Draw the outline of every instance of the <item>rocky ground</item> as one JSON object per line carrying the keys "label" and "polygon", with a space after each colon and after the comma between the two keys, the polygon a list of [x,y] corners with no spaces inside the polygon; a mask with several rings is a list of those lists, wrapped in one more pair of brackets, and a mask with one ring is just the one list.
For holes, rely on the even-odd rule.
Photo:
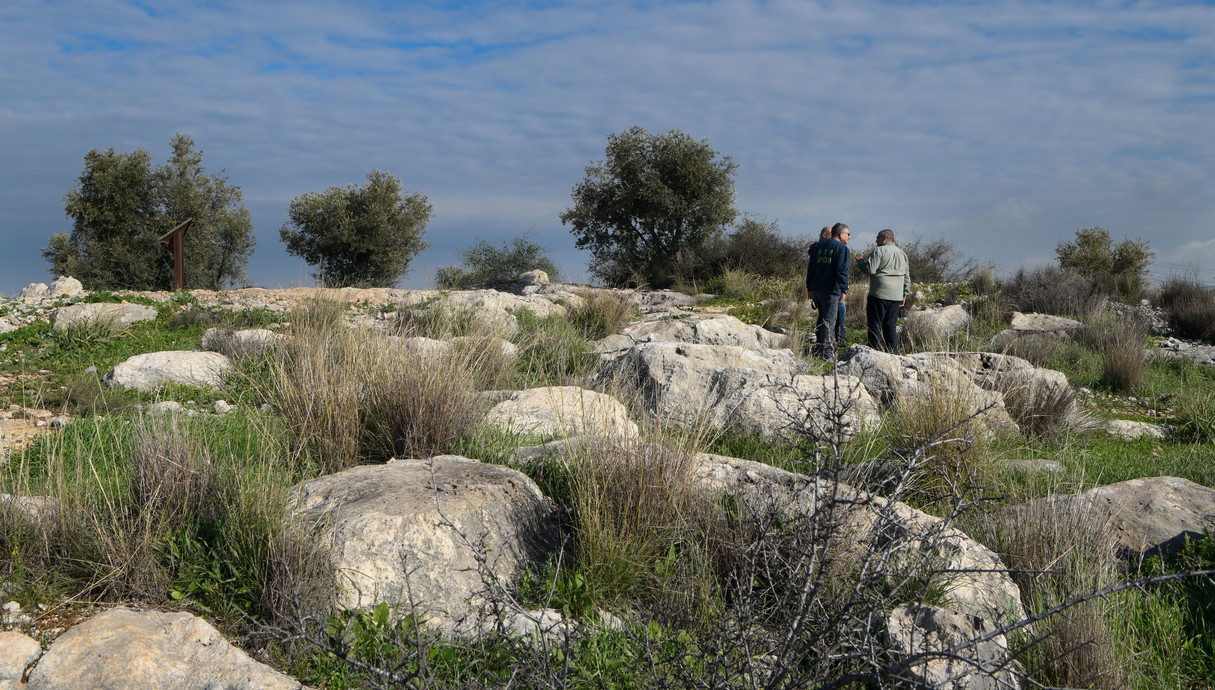
{"label": "rocky ground", "polygon": [[[503,393],[485,421],[553,441],[549,445],[518,450],[522,459],[580,452],[587,437],[634,444],[639,431],[620,402],[601,392],[612,380],[627,379],[640,386],[645,414],[691,423],[705,423],[774,439],[791,438],[790,416],[806,424],[841,410],[837,427],[852,435],[892,409],[898,397],[944,385],[969,404],[989,428],[1016,432],[1020,416],[1009,390],[1026,387],[1060,399],[1072,391],[1065,375],[1010,356],[988,353],[881,354],[858,344],[847,349],[832,376],[815,376],[779,334],[697,306],[697,299],[677,292],[625,292],[644,318],[597,342],[603,365],[585,386],[555,386]],[[438,613],[431,623],[452,633],[481,630],[481,563],[491,553],[493,571],[507,582],[553,549],[552,501],[522,472],[456,455],[360,467],[301,483],[289,508],[297,517],[327,516],[315,522],[319,543],[337,544],[336,576],[344,583],[343,606],[367,607],[403,591],[424,598]],[[891,612],[888,631],[905,630],[905,654],[946,628],[971,640],[994,629],[992,621],[1024,618],[1019,591],[994,552],[928,514],[854,487],[741,459],[697,454],[688,477],[704,496],[736,496],[745,509],[805,517],[832,500],[848,505],[850,534],[859,545],[871,531],[903,549],[932,549],[954,574],[944,606]],[[119,607],[91,617],[57,637],[48,648],[22,633],[0,633],[0,687],[48,688],[123,683],[131,687],[300,687],[299,683],[253,660],[196,616]],[[1119,531],[1118,551],[1129,562],[1215,526],[1215,490],[1168,477],[1137,480],[1009,510],[1103,510]],[[559,313],[584,297],[570,287],[530,279],[511,289],[456,292],[375,289],[324,292],[359,306],[355,322],[374,327],[388,304],[397,309],[440,298],[508,328],[514,319],[509,310],[526,307],[540,313]],[[166,383],[219,387],[229,357],[210,350],[260,347],[277,334],[249,331],[208,335],[196,350],[135,355],[106,374],[106,384],[150,391]],[[153,318],[136,305],[71,305],[84,292],[64,278],[48,286],[31,286],[16,300],[0,300],[0,332],[42,320],[55,324],[86,318]],[[190,292],[200,307],[281,311],[319,294],[315,289]],[[0,414],[0,457],[65,422],[53,412],[13,404]],[[1066,333],[1080,324],[1056,317],[1016,314],[1004,340],[1030,333]],[[914,315],[922,327],[944,335],[965,326],[966,314],[947,307]],[[1213,346],[1167,338],[1154,351],[1214,365]],[[521,635],[565,624],[559,610],[519,610],[515,623]],[[2,496],[35,520],[58,507],[37,497]],[[936,687],[953,687],[947,667],[924,665],[915,680]],[[1003,665],[1009,652],[1005,644],[984,647],[979,666]],[[1161,432],[1156,424],[1108,429],[1122,438]],[[413,340],[401,346],[436,352],[451,344]],[[1,384],[37,388],[40,371]],[[1142,304],[1142,317],[1163,328],[1158,312]],[[128,293],[167,302],[174,293]],[[446,491],[441,512],[429,486]],[[479,554],[461,534],[479,534]],[[11,623],[27,613],[5,605]],[[51,618],[57,634],[73,622]],[[155,410],[172,415],[183,407]]]}

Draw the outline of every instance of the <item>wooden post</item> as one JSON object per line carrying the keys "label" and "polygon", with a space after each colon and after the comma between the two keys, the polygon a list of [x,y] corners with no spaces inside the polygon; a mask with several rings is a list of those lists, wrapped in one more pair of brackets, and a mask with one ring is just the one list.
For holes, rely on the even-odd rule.
{"label": "wooden post", "polygon": [[173,253],[174,267],[174,290],[181,290],[185,289],[184,276],[184,235],[186,230],[192,223],[194,219],[189,218],[158,239],[161,243],[170,245]]}

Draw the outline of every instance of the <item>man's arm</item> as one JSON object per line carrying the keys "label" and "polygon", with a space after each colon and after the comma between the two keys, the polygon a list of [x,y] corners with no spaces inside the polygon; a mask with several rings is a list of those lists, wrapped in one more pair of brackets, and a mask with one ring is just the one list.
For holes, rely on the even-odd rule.
{"label": "man's arm", "polygon": [[850,252],[845,244],[843,250],[836,258],[836,262],[835,266],[836,272],[836,285],[839,289],[840,293],[846,295],[849,287],[849,268]]}

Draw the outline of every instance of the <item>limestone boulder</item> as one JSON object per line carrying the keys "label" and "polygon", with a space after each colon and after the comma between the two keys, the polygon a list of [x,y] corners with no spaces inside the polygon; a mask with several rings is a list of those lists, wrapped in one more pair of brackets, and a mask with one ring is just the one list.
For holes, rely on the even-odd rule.
{"label": "limestone boulder", "polygon": [[547,439],[586,435],[615,436],[634,438],[639,435],[638,426],[628,418],[627,408],[613,397],[602,393],[573,386],[554,386],[518,391],[492,408],[485,419],[488,424],[521,434],[540,436]]}
{"label": "limestone boulder", "polygon": [[689,308],[697,303],[697,298],[686,294],[669,290],[650,291],[624,290],[621,295],[643,313],[671,312]]}
{"label": "limestone boulder", "polygon": [[1018,515],[1028,514],[1045,515],[1047,520],[1055,513],[1084,515],[1106,526],[1115,544],[1115,551],[1121,558],[1134,563],[1144,556],[1173,553],[1182,548],[1186,539],[1201,540],[1206,532],[1215,530],[1215,490],[1186,479],[1174,477],[1151,477],[1131,480],[1093,488],[1081,493],[1043,498],[1004,509],[1016,519]]}
{"label": "limestone boulder", "polygon": [[641,343],[603,365],[597,377],[598,385],[638,391],[645,412],[685,425],[707,423],[717,428],[729,428],[770,438],[794,438],[808,419],[813,423],[825,418],[824,409],[834,406],[841,410],[843,424],[832,430],[847,436],[856,433],[864,425],[876,422],[876,407],[858,380],[841,377],[817,377],[801,374],[805,365],[788,350],[756,350],[741,347],[655,342]]}
{"label": "limestone boulder", "polygon": [[457,456],[439,456],[425,460],[398,460],[385,465],[359,467],[301,483],[294,488],[289,502],[288,517],[303,529],[310,529],[327,548],[340,586],[338,607],[364,610],[384,601],[415,613],[447,632],[471,631],[481,625],[486,604],[481,558],[496,579],[509,588],[526,568],[540,563],[556,540],[551,503],[530,478],[515,470]]}
{"label": "limestone boulder", "polygon": [[103,381],[107,386],[131,388],[146,392],[151,392],[165,385],[170,384],[215,388],[221,388],[225,377],[232,367],[230,359],[220,353],[189,351],[165,351],[132,356],[105,375]]}
{"label": "limestone boulder", "polygon": [[389,336],[390,340],[396,343],[406,352],[427,357],[433,357],[450,354],[454,348],[450,342],[426,337],[407,337]]}
{"label": "limestone boulder", "polygon": [[842,354],[843,363],[835,369],[841,375],[853,376],[860,379],[871,396],[887,409],[909,401],[945,397],[964,407],[965,414],[974,416],[989,428],[998,433],[1016,433],[1019,429],[1006,408],[1002,393],[987,389],[976,383],[974,373],[958,363],[947,353],[920,353],[902,356],[877,351],[862,345],[852,345]]}
{"label": "limestone boulder", "polygon": [[971,318],[969,312],[961,305],[952,305],[937,309],[928,309],[921,311],[913,311],[906,317],[905,328],[926,336],[936,338],[945,338],[963,331],[969,325]]}
{"label": "limestone boulder", "polygon": [[221,687],[230,690],[296,690],[302,687],[300,683],[257,661],[228,642],[221,633],[201,618],[185,612],[164,612],[121,607],[106,611],[70,628],[53,642],[30,673],[26,690],[64,690],[82,688],[139,688],[143,690]]}
{"label": "limestone boulder", "polygon": [[[494,324],[504,318],[500,315],[526,308],[541,317],[562,316],[567,313],[567,305],[577,305],[583,302],[582,298],[572,293],[561,291],[549,293],[526,295],[520,295],[489,289],[452,292],[443,297],[442,301],[453,308],[470,310],[491,319]],[[514,330],[509,331],[507,335],[513,334],[517,329],[517,320]]]}
{"label": "limestone boulder", "polygon": [[451,338],[450,343],[458,349],[469,350],[493,355],[507,360],[514,359],[518,354],[518,346],[510,341],[500,338],[487,338],[464,336]]}
{"label": "limestone boulder", "polygon": [[18,326],[12,324],[9,319],[0,316],[0,334],[4,334],[17,330]]}
{"label": "limestone boulder", "polygon": [[285,342],[286,336],[267,329],[246,329],[231,331],[215,328],[208,328],[204,333],[200,346],[200,350],[217,352],[234,357],[254,357],[263,355],[273,348]]}
{"label": "limestone boulder", "polygon": [[24,686],[23,680],[26,670],[42,655],[42,649],[39,643],[26,635],[13,631],[0,632],[0,690],[18,690]]}
{"label": "limestone boulder", "polygon": [[1176,427],[1170,425],[1130,420],[1113,419],[1105,421],[1103,428],[1108,435],[1127,440],[1135,440],[1144,436],[1163,441],[1176,433]]}
{"label": "limestone boulder", "polygon": [[61,515],[62,505],[58,499],[50,496],[26,496],[4,493],[0,493],[0,510],[4,510],[17,519],[37,525],[51,524]]}
{"label": "limestone boulder", "polygon": [[534,269],[517,275],[516,282],[522,285],[529,286],[540,286],[552,284],[550,278],[546,271],[539,269]]}
{"label": "limestone boulder", "polygon": [[904,604],[892,610],[886,619],[884,634],[887,651],[895,665],[907,662],[892,680],[900,681],[908,687],[948,690],[1002,690],[1019,687],[1016,668],[1009,654],[1006,636],[996,633],[993,624],[982,617],[954,612],[940,607],[916,604]]}
{"label": "limestone boulder", "polygon": [[22,290],[18,297],[21,302],[28,304],[41,300],[47,293],[48,287],[46,283],[36,282],[28,285]]}
{"label": "limestone boulder", "polygon": [[58,308],[52,314],[53,327],[58,330],[64,330],[72,326],[94,323],[107,323],[116,328],[126,328],[132,324],[157,318],[157,311],[151,307],[123,302],[121,303],[80,303]]}
{"label": "limestone boulder", "polygon": [[44,297],[49,299],[79,297],[86,293],[80,281],[72,277],[66,276],[58,276],[47,288]]}
{"label": "limestone boulder", "polygon": [[1010,324],[1010,330],[1021,332],[1033,332],[1037,333],[1056,332],[1068,332],[1077,330],[1083,327],[1083,323],[1074,319],[1044,314],[1013,312]]}
{"label": "limestone boulder", "polygon": [[903,561],[938,570],[949,609],[979,616],[991,621],[1022,620],[1026,617],[1019,589],[996,554],[946,522],[907,505],[858,490],[828,478],[803,475],[756,462],[703,453],[698,456],[693,482],[708,497],[731,496],[752,515],[777,515],[789,520],[804,519],[824,510],[837,511],[841,534],[850,535],[842,543],[843,547],[876,553],[884,549],[901,554]]}
{"label": "limestone boulder", "polygon": [[784,347],[785,337],[757,326],[745,323],[735,317],[723,314],[696,314],[679,318],[646,319],[628,326],[621,333],[636,343],[659,342],[670,342],[738,347],[760,351]]}

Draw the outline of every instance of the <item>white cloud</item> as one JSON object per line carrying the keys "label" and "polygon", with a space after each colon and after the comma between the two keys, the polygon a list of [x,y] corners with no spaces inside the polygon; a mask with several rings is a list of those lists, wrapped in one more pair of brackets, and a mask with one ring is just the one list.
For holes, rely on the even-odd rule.
{"label": "white cloud", "polygon": [[[1215,163],[1215,84],[1209,76],[1215,47],[1215,14],[1207,7],[1160,2],[1122,6],[1014,2],[907,4],[786,0],[610,4],[571,2],[539,7],[523,3],[488,3],[459,10],[419,2],[384,11],[372,3],[273,2],[179,8],[156,18],[128,3],[98,0],[0,9],[0,159],[0,236],[13,250],[0,259],[0,293],[43,278],[35,248],[64,226],[61,200],[89,147],[146,148],[162,160],[173,132],[187,129],[205,152],[208,169],[224,168],[250,199],[283,206],[297,193],[358,181],[374,166],[392,171],[433,200],[448,244],[466,236],[465,245],[500,212],[517,222],[533,218],[560,251],[575,255],[556,218],[588,161],[602,157],[605,134],[639,124],[652,130],[683,129],[739,162],[739,209],[778,219],[791,235],[841,218],[856,228],[892,227],[933,237],[943,233],[973,254],[1015,267],[1081,227],[1101,224],[1117,236],[1168,227],[1151,241],[1161,253],[1209,238]],[[264,238],[252,262],[273,253]]]}

